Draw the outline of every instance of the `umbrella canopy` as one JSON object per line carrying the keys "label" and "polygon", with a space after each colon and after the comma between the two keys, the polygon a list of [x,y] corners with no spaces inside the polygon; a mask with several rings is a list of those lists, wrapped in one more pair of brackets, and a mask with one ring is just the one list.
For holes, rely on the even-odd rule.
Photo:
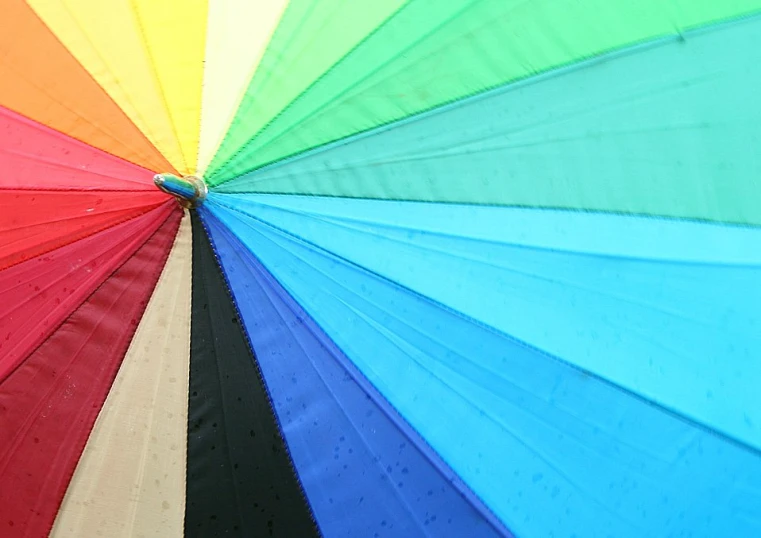
{"label": "umbrella canopy", "polygon": [[761,128],[761,0],[2,0],[0,23],[0,537],[262,536],[287,537],[761,537]]}

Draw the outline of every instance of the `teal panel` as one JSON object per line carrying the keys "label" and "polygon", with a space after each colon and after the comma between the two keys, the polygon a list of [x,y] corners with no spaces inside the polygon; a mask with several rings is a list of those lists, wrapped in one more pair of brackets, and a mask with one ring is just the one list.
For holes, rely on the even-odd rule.
{"label": "teal panel", "polygon": [[684,35],[682,40],[673,40],[528,81],[439,110],[252,173],[219,186],[219,192],[301,193],[366,198],[399,199],[565,208],[656,215],[761,225],[761,101],[758,97],[761,77],[761,17]]}

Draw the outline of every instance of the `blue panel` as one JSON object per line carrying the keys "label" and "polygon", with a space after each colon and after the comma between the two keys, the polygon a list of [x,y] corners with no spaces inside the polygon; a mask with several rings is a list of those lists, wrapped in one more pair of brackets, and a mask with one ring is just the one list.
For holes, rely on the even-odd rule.
{"label": "blue panel", "polygon": [[261,265],[214,216],[204,212],[204,219],[233,293],[272,398],[294,461],[321,530],[327,537],[401,537],[430,536],[459,538],[508,536],[509,532],[388,404]]}
{"label": "blue panel", "polygon": [[519,339],[749,445],[761,450],[761,403],[758,396],[761,375],[761,228],[744,228],[683,221],[568,212],[402,202],[214,194],[215,200],[269,223],[461,313]]}
{"label": "blue panel", "polygon": [[[213,195],[206,206],[243,242],[396,409],[519,537],[578,537],[761,536],[761,458],[758,451],[732,441],[491,328],[467,316],[258,220],[219,205]],[[532,283],[562,278],[551,270],[569,269],[572,276],[582,269],[597,271],[602,297],[612,297],[606,288],[614,285],[619,274],[632,286],[643,285],[636,275],[648,275],[646,260],[632,273],[610,265],[601,273],[595,264],[605,264],[607,257],[575,258],[568,254],[557,268],[547,259],[518,256],[522,252],[534,256],[554,254],[522,247],[479,254],[469,252],[470,242],[460,243],[432,234],[426,250],[413,257],[418,239],[412,231],[397,230],[394,241],[380,236],[376,244],[368,230],[361,231],[366,248],[389,260],[385,266],[403,267],[422,282],[428,280],[443,288],[445,282],[464,296],[471,293],[473,305],[500,299],[502,311],[516,309],[547,335],[556,333],[556,314],[548,293]],[[359,236],[343,234],[344,225],[310,230],[337,234],[335,242],[358,241]],[[499,280],[486,270],[508,264],[503,275],[525,275],[521,281]],[[538,289],[544,319],[538,318],[527,297]],[[585,289],[567,276],[557,289],[564,301],[563,289]],[[665,286],[647,300],[670,297],[670,290]],[[573,312],[566,310],[561,319],[573,325]],[[478,267],[480,272],[470,275],[461,268]],[[582,314],[585,306],[580,295],[575,298]],[[628,333],[640,334],[643,329],[631,326]],[[449,270],[455,270],[451,280],[442,280]],[[706,315],[699,307],[691,319]],[[491,288],[481,286],[481,276]],[[671,392],[683,390],[670,384]]]}

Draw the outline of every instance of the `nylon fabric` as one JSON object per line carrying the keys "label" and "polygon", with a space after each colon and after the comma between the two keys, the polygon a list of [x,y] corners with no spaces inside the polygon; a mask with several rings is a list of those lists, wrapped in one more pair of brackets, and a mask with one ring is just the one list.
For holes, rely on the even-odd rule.
{"label": "nylon fabric", "polygon": [[238,108],[206,175],[210,184],[216,184],[220,167],[225,166],[224,177],[234,173],[226,165],[254,135],[275,119],[278,114],[329,70],[409,0],[377,0],[370,2],[359,2],[352,0],[289,0],[285,10]]}
{"label": "nylon fabric", "polygon": [[0,384],[0,490],[0,535],[9,538],[48,535],[70,479],[96,419],[168,255],[181,218],[181,211],[175,210],[153,236],[73,313],[61,327]]}
{"label": "nylon fabric", "polygon": [[[174,168],[113,100],[72,55],[24,0],[3,0],[0,22],[0,104],[69,136],[149,169],[176,172]],[[114,35],[122,37],[121,32],[117,31],[109,36],[112,42]],[[46,2],[52,9],[56,3]]]}
{"label": "nylon fabric", "polygon": [[28,0],[39,16],[99,84],[172,164],[183,174],[194,173],[197,154],[205,40],[206,0],[174,0],[158,2],[147,0],[121,0],[105,2],[97,0]]}
{"label": "nylon fabric", "polygon": [[174,133],[182,153],[182,166],[177,168],[186,174],[196,173],[201,121],[202,94],[208,9],[208,0],[166,0],[159,2],[152,0],[130,0],[136,13],[139,17],[147,53],[151,60],[154,74],[158,81],[162,98],[168,111]]}
{"label": "nylon fabric", "polygon": [[[345,200],[274,198],[284,206],[258,204],[255,196],[214,195],[213,200],[306,242],[311,248],[322,249],[467,316],[571,363],[720,433],[761,451],[761,409],[755,404],[761,377],[761,337],[759,333],[761,290],[755,283],[761,279],[761,229],[736,228],[700,223],[554,212],[545,212],[449,205],[443,209],[434,204]],[[573,251],[566,239],[585,244],[586,251]],[[722,245],[713,252],[705,252],[712,245]],[[639,252],[628,245],[639,245]]]}
{"label": "nylon fabric", "polygon": [[42,191],[3,189],[0,198],[0,270],[29,259],[143,214],[167,202],[167,195],[158,191],[136,192],[125,197],[124,193],[116,191],[91,191],[87,192],[46,190]]}
{"label": "nylon fabric", "polygon": [[171,252],[106,400],[94,426],[57,515],[51,537],[108,536],[112,538],[142,536],[170,537],[182,535],[185,493],[191,278],[191,230],[189,216],[185,213]]}
{"label": "nylon fabric", "polygon": [[[600,0],[580,2],[576,0],[546,0],[530,2],[519,0],[423,0],[408,2],[351,2],[351,8],[361,15],[360,21],[349,21],[346,9],[330,23],[353,22],[338,35],[362,29],[364,34],[353,48],[333,54],[332,42],[340,38],[326,36],[329,26],[319,27],[319,33],[300,27],[297,39],[278,41],[279,35],[286,37],[291,6],[283,19],[284,30],[275,34],[268,55],[282,63],[270,64],[266,55],[234,122],[209,174],[212,186],[283,158],[495,88],[613,51],[669,36],[677,37],[694,28],[761,11],[760,0],[735,0],[718,3],[711,0]],[[290,55],[302,50],[300,43],[308,40],[321,43],[321,47],[312,47],[298,57],[301,64],[289,64]],[[377,20],[365,12],[377,5],[400,8]],[[311,12],[309,21],[320,22],[320,17]],[[326,10],[336,2],[319,2]],[[289,86],[278,82],[279,77],[287,77]],[[273,81],[267,87],[258,81]],[[373,23],[365,29],[359,23]]]}
{"label": "nylon fabric", "polygon": [[[460,479],[405,422],[353,365],[341,351],[260,264],[256,258],[212,215],[202,209],[201,213],[229,284],[271,395],[297,470],[321,528],[327,536],[430,536],[473,537],[512,536]],[[351,514],[346,513],[346,506],[353,506]]]}
{"label": "nylon fabric", "polygon": [[192,312],[187,447],[187,478],[185,524],[185,535],[202,538],[209,536],[295,536],[307,538],[320,535],[296,477],[276,419],[270,406],[268,393],[237,317],[236,311],[200,220],[194,211],[192,215],[193,230]]}
{"label": "nylon fabric", "polygon": [[512,86],[471,99],[412,121],[391,126],[279,165],[243,176],[220,186],[219,191],[297,193],[353,197],[563,208],[650,215],[761,225],[761,210],[753,201],[761,197],[761,185],[752,179],[761,175],[761,156],[757,150],[761,135],[761,105],[754,92],[761,83],[761,73],[755,67],[761,60],[761,17],[756,18],[685,35],[686,41],[673,40],[601,62],[597,61],[526,84]]}
{"label": "nylon fabric", "polygon": [[0,189],[19,189],[110,190],[137,191],[154,190],[151,172],[85,144],[17,114],[0,106]]}
{"label": "nylon fabric", "polygon": [[154,234],[175,208],[175,204],[167,203],[145,214],[65,246],[19,264],[0,272],[0,378],[0,383],[30,354],[119,267],[141,247],[150,236]]}
{"label": "nylon fabric", "polygon": [[[699,538],[720,535],[753,536],[761,530],[757,509],[761,500],[761,452],[728,440],[619,388],[423,296],[275,228],[210,201],[205,206],[246,245],[373,384],[517,536],[551,536],[630,537],[690,534]],[[550,331],[556,326],[549,320],[542,325]],[[459,280],[461,287],[471,280]],[[392,260],[395,253],[384,252]]]}
{"label": "nylon fabric", "polygon": [[200,138],[198,156],[198,173],[203,175],[217,150],[231,122],[256,69],[288,3],[288,0],[269,0],[265,2],[252,2],[248,0],[213,0],[209,5],[204,72]]}
{"label": "nylon fabric", "polygon": [[[286,219],[305,222],[309,219],[325,224],[346,226],[357,232],[373,227],[382,235],[414,230],[420,233],[410,238],[417,238],[427,235],[455,239],[466,239],[493,245],[500,243],[517,247],[618,258],[643,259],[667,262],[679,261],[709,265],[761,265],[761,237],[755,227],[731,226],[682,220],[671,220],[588,212],[462,204],[450,204],[290,195],[240,194],[231,195],[215,192],[210,196],[215,202],[249,215],[267,219],[279,214],[278,226]],[[314,232],[311,225],[303,229]]]}

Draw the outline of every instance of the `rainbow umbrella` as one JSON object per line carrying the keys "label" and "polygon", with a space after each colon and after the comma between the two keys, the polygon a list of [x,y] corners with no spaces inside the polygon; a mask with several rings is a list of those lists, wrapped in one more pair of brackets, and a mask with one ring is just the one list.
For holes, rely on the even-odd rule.
{"label": "rainbow umbrella", "polygon": [[524,538],[761,537],[761,0],[0,0],[0,537],[143,537],[517,537]]}

